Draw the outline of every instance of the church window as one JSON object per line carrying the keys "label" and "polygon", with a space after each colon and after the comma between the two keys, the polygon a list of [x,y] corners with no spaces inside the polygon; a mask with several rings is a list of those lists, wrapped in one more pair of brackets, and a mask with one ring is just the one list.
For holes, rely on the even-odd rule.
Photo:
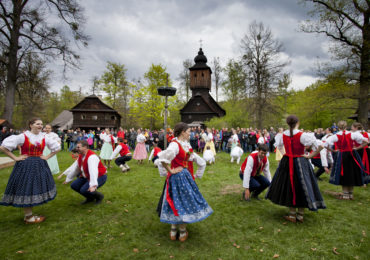
{"label": "church window", "polygon": [[114,116],[115,115],[111,116],[111,120],[115,120],[117,118]]}
{"label": "church window", "polygon": [[83,120],[86,119],[86,115],[81,115],[81,119]]}
{"label": "church window", "polygon": [[204,73],[202,71],[202,77],[204,77]]}
{"label": "church window", "polygon": [[93,115],[92,118],[92,120],[97,120],[98,118],[98,116],[97,115]]}
{"label": "church window", "polygon": [[201,106],[200,105],[199,101],[198,103],[196,103],[197,106]]}

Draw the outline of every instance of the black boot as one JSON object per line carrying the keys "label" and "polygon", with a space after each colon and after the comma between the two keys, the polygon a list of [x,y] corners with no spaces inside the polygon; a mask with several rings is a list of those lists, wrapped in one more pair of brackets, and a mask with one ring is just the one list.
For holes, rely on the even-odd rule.
{"label": "black boot", "polygon": [[261,199],[257,196],[260,195],[256,193],[258,192],[255,191],[251,193],[253,194],[250,196],[254,199],[259,200]]}
{"label": "black boot", "polygon": [[94,198],[89,197],[85,197],[87,198],[82,202],[80,204],[82,205],[87,204],[94,201]]}
{"label": "black boot", "polygon": [[104,196],[103,194],[97,191],[91,193],[93,194],[93,195],[96,200],[95,204],[101,204],[102,200],[103,200]]}

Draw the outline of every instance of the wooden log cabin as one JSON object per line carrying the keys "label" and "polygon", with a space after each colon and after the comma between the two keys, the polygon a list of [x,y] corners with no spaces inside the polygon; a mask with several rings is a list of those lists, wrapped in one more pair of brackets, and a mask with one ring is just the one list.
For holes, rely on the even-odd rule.
{"label": "wooden log cabin", "polygon": [[96,129],[97,127],[104,128],[110,128],[119,129],[121,122],[121,115],[115,110],[101,101],[100,98],[95,95],[90,95],[84,99],[70,110],[73,114],[73,129],[79,128],[82,130]]}

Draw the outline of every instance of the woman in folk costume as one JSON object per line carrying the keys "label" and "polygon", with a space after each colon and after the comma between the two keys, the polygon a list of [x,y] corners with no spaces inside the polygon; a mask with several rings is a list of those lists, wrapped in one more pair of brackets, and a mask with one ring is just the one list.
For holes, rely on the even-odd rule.
{"label": "woman in folk costume", "polygon": [[[281,150],[276,148],[275,150],[275,154],[276,152],[275,157],[276,161],[280,162],[283,157],[284,152],[285,154],[285,149],[284,147],[282,148],[283,152],[282,154],[280,151]],[[281,136],[284,130],[283,128],[279,128],[278,130],[278,134],[281,134]],[[276,147],[276,143],[274,143],[275,148]],[[276,136],[275,137],[276,139]]]}
{"label": "woman in folk costume", "polygon": [[[330,149],[334,144],[336,154],[334,157],[334,163],[329,182],[332,184],[342,186],[343,193],[337,197],[338,199],[349,200],[353,200],[353,192],[354,186],[362,186],[369,182],[369,177],[365,171],[360,157],[358,151],[364,148],[368,143],[368,138],[364,137],[360,132],[350,132],[346,131],[347,123],[341,120],[338,124],[339,132],[327,139],[324,146]],[[359,145],[355,147],[355,141]]]}
{"label": "woman in folk costume", "polygon": [[[39,223],[45,220],[45,216],[37,216],[32,214],[32,207],[46,203],[56,197],[56,186],[48,165],[47,160],[56,154],[60,149],[60,143],[54,139],[48,138],[42,131],[43,127],[42,120],[35,118],[29,121],[29,130],[19,135],[14,135],[10,136],[3,141],[0,149],[11,158],[16,161],[14,168],[8,182],[5,192],[1,201],[0,205],[19,207],[24,208],[24,219],[25,223]],[[21,146],[21,156],[15,156],[11,151],[15,149],[18,145]],[[45,157],[42,153],[46,145],[52,152]]]}
{"label": "woman in folk costume", "polygon": [[[366,183],[369,183],[370,181],[370,161],[369,163],[370,155],[370,150],[368,145],[365,145],[363,148],[358,150],[359,155],[362,161],[362,163],[364,167]],[[352,131],[359,131],[369,142],[369,136],[367,132],[363,131],[363,127],[361,123],[360,123],[357,122],[352,124]],[[354,142],[354,146],[357,147],[358,147],[361,145],[356,142]]]}
{"label": "woman in folk costume", "polygon": [[114,136],[111,133],[109,129],[105,129],[105,132],[100,134],[100,138],[103,142],[103,145],[101,149],[100,155],[99,155],[102,160],[104,161],[104,165],[108,168],[111,168],[110,162],[111,164],[111,158],[113,151],[115,148],[115,144],[116,140]]}
{"label": "woman in folk costume", "polygon": [[[59,166],[56,154],[49,159],[47,161],[48,164],[51,172],[53,174],[58,174],[60,170],[59,171]],[[61,143],[61,139],[59,137],[56,133],[52,132],[52,128],[50,124],[47,124],[44,129],[45,131],[45,136],[50,139],[54,139],[56,141],[60,144]],[[46,145],[43,152],[44,157],[50,154],[51,152]]]}
{"label": "woman in folk costume", "polygon": [[138,136],[137,134],[136,143],[137,141],[136,147],[134,151],[133,159],[137,160],[139,164],[142,164],[143,162],[147,157],[147,151],[145,145],[146,137],[142,134],[140,129],[137,130]]}
{"label": "woman in folk costume", "polygon": [[233,134],[231,138],[232,138],[232,143],[231,150],[232,150],[236,147],[239,142],[239,138],[238,137],[237,132],[234,128],[233,130]]}
{"label": "woman in folk costume", "polygon": [[214,137],[212,133],[210,128],[207,128],[207,134],[208,132],[207,137],[205,147],[209,146],[211,150],[214,154],[215,157],[216,155],[216,153],[214,141]]}
{"label": "woman in folk costume", "polygon": [[[177,228],[179,225],[179,239],[182,243],[187,239],[188,235],[186,228],[186,224],[194,223],[203,220],[213,213],[213,211],[201,194],[194,179],[201,178],[204,172],[206,164],[203,159],[193,152],[189,142],[190,130],[187,124],[180,122],[174,127],[174,133],[175,137],[166,150],[158,154],[158,158],[155,162],[159,169],[161,176],[167,176],[163,192],[158,205],[157,210],[159,214],[161,223],[162,222],[171,224],[170,239],[176,241],[178,232]],[[193,176],[193,161],[198,164],[197,172]]]}
{"label": "woman in folk costume", "polygon": [[[279,134],[275,137],[277,149],[284,154],[283,146],[285,149],[285,154],[280,162],[272,181],[266,197],[276,204],[289,207],[290,211],[289,215],[283,217],[290,222],[299,222],[303,223],[304,208],[314,211],[326,208],[325,204],[322,197],[311,165],[309,159],[317,155],[323,147],[318,147],[315,137],[308,133],[304,133],[298,130],[299,124],[298,118],[293,115],[289,115],[286,121],[290,128],[282,133],[284,134]],[[305,155],[305,146],[315,151],[309,155]]]}

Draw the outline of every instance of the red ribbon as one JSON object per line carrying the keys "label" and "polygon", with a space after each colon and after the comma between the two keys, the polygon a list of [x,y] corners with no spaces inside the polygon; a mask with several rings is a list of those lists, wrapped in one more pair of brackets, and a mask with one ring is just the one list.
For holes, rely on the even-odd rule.
{"label": "red ribbon", "polygon": [[365,171],[369,176],[370,174],[370,169],[369,160],[367,152],[367,148],[363,148],[363,155],[362,160],[365,170]]}
{"label": "red ribbon", "polygon": [[289,159],[289,172],[291,185],[293,196],[293,205],[296,205],[296,197],[294,181],[294,163],[293,158],[302,157],[301,155],[293,155],[292,148],[292,138],[294,137],[289,137],[288,139],[288,143],[289,141],[287,148],[290,150],[283,156],[287,156]]}

